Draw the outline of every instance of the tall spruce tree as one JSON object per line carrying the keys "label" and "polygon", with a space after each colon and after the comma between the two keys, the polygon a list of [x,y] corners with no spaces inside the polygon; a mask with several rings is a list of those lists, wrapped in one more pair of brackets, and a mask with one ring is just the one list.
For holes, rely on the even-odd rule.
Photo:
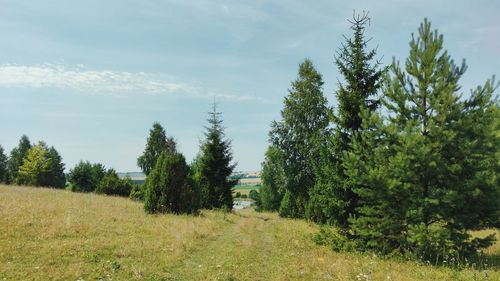
{"label": "tall spruce tree", "polygon": [[25,135],[23,135],[20,140],[18,146],[11,151],[9,159],[7,164],[8,176],[8,183],[16,183],[17,178],[19,170],[19,167],[23,164],[24,159],[27,155],[28,151],[31,147],[30,139]]}
{"label": "tall spruce tree", "polygon": [[152,170],[155,166],[158,158],[161,153],[166,150],[172,153],[176,151],[176,146],[175,142],[173,138],[167,137],[164,128],[157,122],[155,122],[150,130],[149,135],[145,149],[142,155],[137,158],[137,164],[147,176]]}
{"label": "tall spruce tree", "polygon": [[310,60],[306,59],[300,64],[298,78],[294,81],[288,95],[284,101],[284,107],[281,113],[282,120],[272,123],[270,138],[272,145],[278,149],[282,158],[284,177],[283,189],[284,193],[280,208],[280,215],[287,217],[305,217],[306,211],[305,207],[309,199],[309,193],[316,181],[314,170],[319,158],[319,144],[323,141],[325,133],[329,123],[329,117],[330,111],[327,105],[327,101],[323,94],[322,86],[323,82],[321,74],[317,72]]}
{"label": "tall spruce tree", "polygon": [[362,130],[362,123],[361,112],[365,110],[373,112],[379,104],[377,93],[381,86],[384,69],[380,67],[380,62],[375,61],[376,49],[367,50],[369,39],[366,39],[365,32],[366,26],[370,20],[367,12],[359,15],[354,14],[350,21],[353,34],[352,38],[346,37],[346,41],[338,51],[335,62],[344,81],[339,83],[339,88],[336,93],[338,107],[333,117],[334,129],[321,149],[321,164],[316,168],[317,180],[309,206],[309,217],[317,221],[324,222],[346,227],[350,216],[354,215],[357,204],[357,200],[352,184],[345,173],[343,163],[343,155],[352,149],[353,138]]}
{"label": "tall spruce tree", "polygon": [[498,107],[494,102],[492,96],[497,85],[491,80],[474,90],[469,98],[462,100],[458,82],[466,68],[465,62],[458,67],[443,48],[443,36],[432,30],[429,22],[425,20],[421,25],[416,38],[412,35],[409,54],[403,71],[395,60],[391,67],[391,74],[384,89],[386,111],[390,114],[386,124],[366,114],[365,126],[372,129],[362,131],[360,139],[355,141],[354,151],[350,153],[346,164],[348,177],[357,184],[355,191],[359,199],[359,216],[351,219],[352,232],[366,248],[387,253],[397,250],[421,259],[441,262],[446,257],[467,257],[475,255],[477,251],[492,244],[493,236],[471,239],[469,231],[488,226],[498,226],[500,186],[498,177],[499,165],[499,142],[498,125],[495,121]]}
{"label": "tall spruce tree", "polygon": [[226,138],[224,132],[224,128],[222,125],[221,113],[217,111],[216,105],[214,102],[213,109],[209,114],[208,122],[209,126],[205,127],[205,139],[202,143],[200,149],[200,153],[194,165],[198,171],[195,172],[199,187],[203,195],[202,202],[204,208],[222,208],[232,210],[233,206],[232,189],[236,184],[238,180],[229,179],[236,165],[232,161],[231,141]]}
{"label": "tall spruce tree", "polygon": [[7,183],[7,175],[8,177],[7,168],[7,163],[8,159],[6,155],[2,146],[0,144],[0,183]]}

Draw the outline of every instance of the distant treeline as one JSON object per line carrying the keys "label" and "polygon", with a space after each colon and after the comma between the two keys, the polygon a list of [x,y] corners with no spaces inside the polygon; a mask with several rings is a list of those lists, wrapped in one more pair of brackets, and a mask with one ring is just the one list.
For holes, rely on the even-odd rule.
{"label": "distant treeline", "polygon": [[205,134],[205,139],[201,144],[199,154],[189,166],[184,157],[176,148],[176,141],[171,137],[167,137],[165,130],[159,123],[154,123],[149,135],[144,153],[138,158],[137,163],[146,176],[145,184],[136,184],[130,177],[120,178],[114,169],[106,169],[103,164],[81,161],[64,176],[64,165],[60,156],[53,146],[49,148],[43,141],[37,144],[31,144],[27,136],[22,136],[18,146],[12,150],[9,158],[0,145],[0,183],[62,188],[77,192],[93,192],[111,195],[126,196],[136,200],[144,200],[145,210],[149,213],[167,212],[178,213],[197,213],[200,208],[232,210],[233,206],[232,189],[239,179],[230,177],[235,166],[232,162],[231,142],[225,137],[221,117],[214,104],[213,111],[209,113],[208,124]]}
{"label": "distant treeline", "polygon": [[301,218],[336,227],[337,231],[325,227],[315,238],[317,242],[331,245],[336,250],[370,251],[384,255],[399,255],[434,263],[471,258],[494,242],[494,235],[471,239],[470,231],[500,225],[500,108],[494,93],[498,86],[493,77],[464,96],[460,94],[459,80],[466,70],[465,62],[455,63],[443,46],[443,38],[426,19],[411,37],[409,57],[402,64],[394,58],[392,65],[384,66],[376,58],[376,50],[369,50],[365,32],[369,19],[367,14],[354,15],[351,25],[352,37],[346,37],[335,56],[335,63],[341,75],[335,97],[335,108],[329,107],[322,88],[323,79],[308,58],[300,64],[298,76],[285,98],[280,120],[272,123],[269,138],[270,145],[266,153],[261,177],[263,181],[258,204],[260,210],[277,211],[282,217]]}

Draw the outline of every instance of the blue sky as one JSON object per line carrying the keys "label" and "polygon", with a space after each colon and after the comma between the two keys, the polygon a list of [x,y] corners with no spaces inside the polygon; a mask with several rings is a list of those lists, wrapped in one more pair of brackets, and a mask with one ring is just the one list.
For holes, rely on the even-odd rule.
{"label": "blue sky", "polygon": [[331,104],[335,105],[334,94],[339,76],[333,63],[335,51],[343,41],[342,34],[350,36],[348,20],[354,11],[368,10],[372,19],[367,32],[384,63],[389,63],[393,56],[402,61],[406,58],[411,35],[426,16],[445,37],[445,46],[456,61],[465,58],[469,68],[462,80],[464,93],[500,71],[500,1],[492,0],[468,1],[409,1],[405,0],[369,1],[217,1],[200,0],[130,1],[122,0],[50,1],[10,1],[0,0],[0,143],[8,152],[16,145],[21,135],[26,133],[33,142],[43,140],[57,148],[69,169],[80,160],[102,163],[119,171],[137,171],[136,160],[143,150],[148,132],[154,121],[159,121],[178,142],[180,149],[190,161],[197,153],[207,113],[215,97],[225,120],[226,134],[233,142],[234,157],[238,164],[238,170],[259,170],[266,146],[270,121],[278,118],[290,82],[296,78],[298,64],[306,57],[311,59],[325,80],[324,91]]}

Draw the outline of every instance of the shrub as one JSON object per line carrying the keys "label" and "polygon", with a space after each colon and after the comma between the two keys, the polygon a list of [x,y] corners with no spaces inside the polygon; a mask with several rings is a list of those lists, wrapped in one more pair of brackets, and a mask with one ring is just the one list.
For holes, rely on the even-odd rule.
{"label": "shrub", "polygon": [[194,185],[189,177],[189,168],[186,163],[184,156],[179,153],[170,153],[163,151],[158,159],[155,167],[147,178],[144,201],[144,208],[147,213],[196,213],[199,208],[199,202]]}

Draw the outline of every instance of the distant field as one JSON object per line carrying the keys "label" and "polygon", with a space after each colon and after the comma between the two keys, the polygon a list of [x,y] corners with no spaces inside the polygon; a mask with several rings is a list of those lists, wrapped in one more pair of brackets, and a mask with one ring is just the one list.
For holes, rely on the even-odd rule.
{"label": "distant field", "polygon": [[235,192],[240,192],[240,194],[244,194],[248,195],[251,190],[259,190],[261,186],[259,185],[238,185],[233,188],[233,194],[237,193]]}
{"label": "distant field", "polygon": [[261,178],[257,177],[258,178],[246,178],[240,179],[238,184],[241,185],[256,185],[261,184]]}
{"label": "distant field", "polygon": [[[203,211],[200,216],[148,215],[144,213],[142,204],[129,199],[40,188],[0,186],[0,280],[359,280],[500,280],[500,271],[491,269],[485,270],[458,270],[445,267],[435,267],[417,263],[378,258],[370,254],[336,253],[325,247],[314,245],[310,236],[318,230],[318,226],[302,220],[283,219],[272,213],[257,213],[250,209],[228,214],[212,211]],[[487,250],[493,255],[500,255],[499,243]],[[475,233],[481,236],[495,230]]]}

